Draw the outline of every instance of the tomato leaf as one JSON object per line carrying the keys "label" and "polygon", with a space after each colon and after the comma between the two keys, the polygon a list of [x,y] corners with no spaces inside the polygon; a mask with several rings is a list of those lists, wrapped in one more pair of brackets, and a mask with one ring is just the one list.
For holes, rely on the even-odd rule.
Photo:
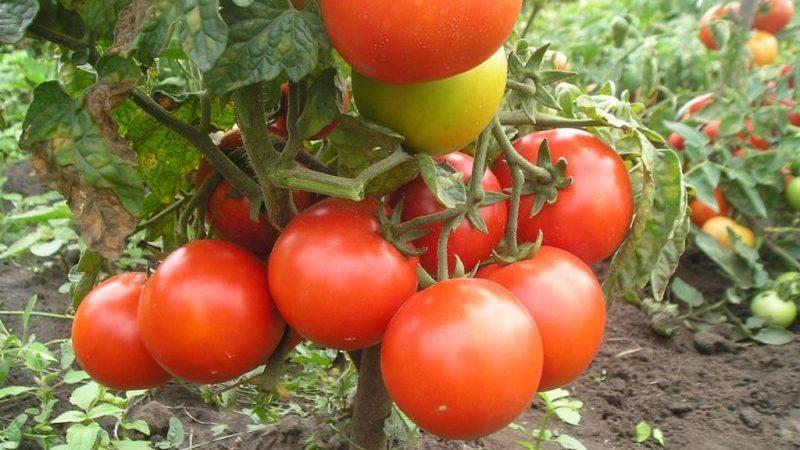
{"label": "tomato leaf", "polygon": [[316,77],[310,87],[302,109],[302,113],[298,119],[297,124],[297,128],[302,139],[307,139],[315,135],[321,131],[329,124],[334,121],[341,112],[339,108],[342,102],[340,98],[341,94],[336,84],[336,69],[329,69],[322,72],[320,76]]}
{"label": "tomato leaf", "polygon": [[461,173],[446,163],[437,164],[432,157],[426,154],[419,154],[417,158],[419,162],[420,173],[425,183],[436,199],[443,207],[450,209],[465,204],[467,199],[466,188],[461,180]]}
{"label": "tomato leaf", "polygon": [[667,243],[662,249],[661,253],[650,275],[651,292],[655,300],[661,301],[663,298],[669,283],[670,279],[677,269],[681,256],[685,250],[688,236],[691,228],[691,224],[688,215],[683,215],[676,220],[676,226],[672,231],[669,239]]}
{"label": "tomato leaf", "polygon": [[693,167],[686,175],[686,185],[693,188],[697,197],[705,204],[718,207],[714,192],[719,184],[721,175],[721,167],[714,163],[706,161]]}
{"label": "tomato leaf", "polygon": [[28,27],[36,17],[39,7],[37,0],[0,0],[0,43],[7,44],[17,43],[23,37]]}
{"label": "tomato leaf", "polygon": [[730,179],[723,182],[723,189],[726,195],[726,199],[734,206],[736,210],[752,217],[756,217],[767,218],[767,208],[756,186],[756,181],[747,173],[742,170],[727,170],[726,173]]}
{"label": "tomato leaf", "polygon": [[[751,249],[752,253],[748,254],[744,254],[732,251],[719,244],[714,238],[707,234],[702,232],[694,232],[694,241],[698,248],[717,264],[728,277],[732,279],[739,287],[746,289],[764,286],[768,280],[768,276],[754,251]],[[744,246],[739,242],[739,249]]]}
{"label": "tomato leaf", "polygon": [[784,328],[772,326],[772,327],[763,328],[753,336],[753,340],[768,345],[784,345],[794,341],[795,335]]}
{"label": "tomato leaf", "polygon": [[706,303],[706,301],[702,293],[698,290],[684,281],[684,280],[676,276],[671,286],[671,290],[674,295],[689,306],[694,307],[699,307]]}
{"label": "tomato leaf", "polygon": [[645,421],[640,421],[635,428],[635,441],[638,443],[642,443],[646,441],[651,435],[652,430],[649,424]]}

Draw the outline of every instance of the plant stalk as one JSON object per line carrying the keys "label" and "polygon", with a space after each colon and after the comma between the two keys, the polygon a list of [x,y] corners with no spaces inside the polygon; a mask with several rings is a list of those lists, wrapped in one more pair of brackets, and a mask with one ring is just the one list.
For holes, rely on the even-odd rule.
{"label": "plant stalk", "polygon": [[385,450],[387,445],[387,437],[384,431],[384,422],[391,412],[392,401],[384,384],[381,371],[380,360],[381,346],[379,344],[362,351],[358,386],[354,400],[350,439],[350,450]]}

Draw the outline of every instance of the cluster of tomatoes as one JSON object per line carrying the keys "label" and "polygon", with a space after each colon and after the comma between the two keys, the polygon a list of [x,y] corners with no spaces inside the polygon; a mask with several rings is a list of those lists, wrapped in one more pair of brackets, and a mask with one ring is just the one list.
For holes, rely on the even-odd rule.
{"label": "cluster of tomatoes", "polygon": [[[764,0],[759,2],[753,21],[753,31],[747,42],[747,47],[750,53],[752,66],[766,66],[776,62],[779,50],[779,43],[776,35],[782,31],[791,21],[794,11],[794,5],[792,0]],[[732,3],[717,5],[708,10],[701,19],[699,37],[702,43],[710,50],[718,50],[720,46],[716,39],[713,28],[714,22],[729,19],[735,19],[740,12],[740,5],[737,1]]]}
{"label": "cluster of tomatoes", "polygon": [[[633,192],[625,165],[617,153],[594,135],[573,128],[532,133],[513,143],[520,155],[535,165],[541,145],[546,139],[553,159],[566,159],[572,184],[559,192],[558,200],[531,217],[535,194],[522,196],[517,233],[520,240],[534,242],[542,232],[544,244],[531,258],[507,264],[490,261],[509,222],[509,201],[479,207],[486,233],[465,219],[451,232],[446,261],[452,269],[458,257],[467,270],[477,269],[476,277],[445,280],[419,291],[419,267],[434,273],[438,259],[437,239],[443,223],[432,223],[414,243],[422,256],[405,255],[383,236],[377,213],[402,206],[402,220],[408,221],[444,210],[420,177],[383,199],[356,201],[293,193],[299,212],[280,233],[263,216],[251,221],[250,203],[223,180],[208,201],[208,222],[218,239],[191,242],[170,254],[149,277],[142,273],[121,274],[104,281],[85,297],[74,318],[73,339],[77,360],[94,379],[115,389],[137,389],[157,386],[174,376],[194,383],[217,383],[234,379],[265,363],[283,339],[308,340],[320,346],[345,351],[364,349],[381,343],[381,370],[388,392],[399,408],[429,433],[452,439],[473,439],[502,429],[527,407],[536,392],[553,389],[573,381],[591,364],[604,335],[606,308],[600,284],[589,265],[612,256],[627,235],[633,215]],[[506,61],[502,47],[521,8],[521,0],[495,0],[488,10],[485,1],[455,0],[432,4],[412,16],[404,14],[413,0],[386,3],[349,0],[322,0],[320,4],[325,25],[336,49],[353,68],[352,88],[360,114],[404,134],[408,150],[429,153],[470,180],[474,159],[456,150],[470,143],[486,128],[499,106],[505,89]],[[509,192],[513,182],[508,165],[501,159],[481,179],[484,191]],[[225,136],[219,146],[230,150],[243,144],[236,130]],[[197,178],[205,181],[212,169],[206,165]]]}

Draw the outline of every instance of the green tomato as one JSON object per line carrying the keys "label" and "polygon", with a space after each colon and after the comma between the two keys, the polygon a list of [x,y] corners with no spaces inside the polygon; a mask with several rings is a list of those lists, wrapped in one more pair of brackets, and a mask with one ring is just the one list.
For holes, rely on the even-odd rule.
{"label": "green tomato", "polygon": [[800,210],[800,177],[796,177],[791,181],[786,189],[786,197],[789,202],[795,210]]}
{"label": "green tomato", "polygon": [[455,76],[437,81],[399,85],[380,83],[353,72],[352,77],[353,94],[360,113],[365,118],[392,129],[405,137],[407,146],[416,151],[434,155],[440,155],[459,150],[475,140],[491,121],[501,103],[505,90],[507,75],[507,61],[502,47],[494,55],[477,67]]}
{"label": "green tomato", "polygon": [[752,300],[751,306],[751,311],[754,316],[766,319],[768,323],[787,328],[793,324],[797,316],[798,312],[795,302],[783,300],[775,291],[769,291],[765,291],[759,294]]}

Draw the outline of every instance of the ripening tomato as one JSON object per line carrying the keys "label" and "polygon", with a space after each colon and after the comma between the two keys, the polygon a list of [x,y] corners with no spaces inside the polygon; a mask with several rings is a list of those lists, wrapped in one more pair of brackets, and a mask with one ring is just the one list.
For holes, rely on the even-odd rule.
{"label": "ripening tomato", "polygon": [[[481,232],[467,218],[451,233],[448,243],[448,267],[453,269],[455,262],[455,254],[459,256],[465,267],[469,271],[482,260],[488,258],[503,236],[507,221],[507,202],[501,202],[480,208],[480,215],[484,219],[488,233]],[[403,199],[402,219],[406,221],[441,211],[445,209],[436,199],[422,178],[419,177],[398,191],[398,197]],[[426,227],[429,233],[413,242],[419,248],[428,248],[420,258],[421,265],[430,273],[436,273],[438,257],[437,244],[443,223],[439,222]],[[445,156],[437,158],[437,162],[445,162],[461,173],[461,179],[466,184],[471,178],[473,167],[473,158],[458,151]],[[493,173],[488,169],[481,180],[484,191],[495,192],[502,192],[501,186]]]}
{"label": "ripening tomato", "polygon": [[381,235],[376,214],[377,202],[373,200],[358,202],[331,198],[316,204],[294,218],[284,230],[271,253],[269,261],[269,274],[270,288],[279,310],[289,325],[305,338],[322,346],[344,350],[353,350],[368,347],[380,341],[389,321],[397,310],[417,289],[418,258],[405,256]]}
{"label": "ripening tomato", "polygon": [[792,0],[770,0],[759,2],[757,13],[753,20],[753,27],[759,30],[765,31],[774,34],[781,32],[791,21],[794,11],[794,5]]}
{"label": "ripening tomato", "polygon": [[718,50],[719,46],[714,36],[711,25],[712,22],[725,19],[739,9],[739,2],[735,2],[727,5],[717,5],[709,9],[702,17],[700,21],[700,25],[699,38],[708,50]]}
{"label": "ripening tomato", "polygon": [[366,77],[383,83],[400,84],[419,83],[447,78],[467,71],[479,65],[499,49],[511,33],[521,8],[521,0],[493,0],[490,5],[484,0],[397,0],[390,2],[378,2],[367,0],[320,0],[320,6],[325,27],[334,47],[355,71]]}
{"label": "ripening tomato", "polygon": [[755,247],[755,234],[748,228],[739,224],[732,219],[727,217],[718,216],[709,220],[703,225],[702,230],[711,236],[721,245],[728,248],[732,248],[732,244],[729,238],[728,231],[729,229],[740,238],[743,244],[751,247]]}
{"label": "ripening tomato", "polygon": [[502,48],[487,60],[472,70],[446,79],[430,82],[400,85],[383,84],[356,73],[352,74],[352,87],[356,103],[362,116],[394,130],[406,138],[406,144],[414,150],[434,155],[445,154],[464,147],[477,138],[492,119],[501,103],[505,90],[507,71],[507,64],[504,52]]}
{"label": "ripening tomato", "polygon": [[731,206],[727,201],[721,189],[715,188],[714,193],[717,204],[712,206],[707,204],[696,198],[690,202],[691,215],[691,219],[694,224],[701,227],[709,220],[717,216],[726,216],[730,214],[731,210]]}
{"label": "ripening tomato", "polygon": [[[536,241],[540,230],[544,233],[544,244],[564,249],[578,256],[588,264],[596,263],[612,255],[621,244],[627,235],[633,215],[633,199],[631,183],[626,169],[620,157],[612,148],[596,137],[582,130],[570,129],[556,129],[527,135],[515,142],[514,146],[523,157],[536,163],[541,143],[547,139],[553,162],[565,157],[568,165],[567,175],[573,179],[573,184],[559,191],[557,203],[550,205],[546,204],[540,213],[530,218],[534,200],[534,195],[524,196],[521,201],[518,237],[524,241]],[[502,187],[507,188],[513,185],[509,169],[502,159],[493,167]]]}
{"label": "ripening tomato", "polygon": [[674,149],[680,151],[685,148],[685,139],[679,134],[674,132],[669,135],[668,140],[669,145]]}
{"label": "ripening tomato", "polygon": [[507,289],[493,282],[479,279],[454,279],[438,283],[416,294],[408,300],[392,319],[386,332],[381,353],[381,369],[388,392],[399,408],[423,429],[434,435],[450,439],[469,440],[485,436],[506,427],[529,405],[537,389],[542,371],[542,341],[535,322],[522,303]]}
{"label": "ripening tomato", "polygon": [[720,120],[715,120],[708,123],[703,129],[704,132],[712,143],[715,142],[718,137],[720,128],[722,121]]}
{"label": "ripening tomato", "polygon": [[[288,82],[281,85],[282,94],[277,114],[273,122],[269,124],[268,128],[272,133],[285,139],[289,138],[286,123],[286,119],[288,112],[288,105],[290,89]],[[335,129],[338,124],[338,120],[334,120],[323,128],[316,134],[311,137],[310,140],[322,140],[329,136]],[[341,83],[343,88],[342,93],[342,98],[341,111],[347,111],[350,103],[350,94],[345,83]]]}
{"label": "ripening tomato", "polygon": [[165,383],[172,377],[162,369],[146,349],[142,341],[137,320],[137,309],[146,278],[145,273],[124,273],[109,278],[99,284],[87,294],[79,306],[72,325],[72,341],[76,359],[81,367],[94,379],[99,383],[110,388],[120,390],[133,390],[154,388]]}
{"label": "ripening tomato", "polygon": [[521,261],[493,270],[481,269],[478,275],[495,282],[508,289],[521,300],[533,317],[541,334],[544,356],[542,376],[538,390],[547,391],[561,387],[573,381],[585,371],[599,351],[605,331],[606,308],[601,286],[591,269],[582,261],[570,253],[554,247],[542,246],[532,259]]}
{"label": "ripening tomato", "polygon": [[777,38],[772,34],[765,31],[755,30],[747,42],[747,47],[751,56],[751,64],[758,67],[774,64],[777,60],[779,49],[779,44]]}
{"label": "ripening tomato", "polygon": [[244,374],[266,361],[281,340],[285,327],[269,295],[265,264],[255,256],[244,249],[221,240],[193,241],[177,250],[165,259],[145,286],[139,306],[138,319],[144,343],[157,362],[171,374],[191,382],[209,384],[227,381]]}
{"label": "ripening tomato", "polygon": [[681,110],[685,111],[683,117],[682,115],[682,120],[687,120],[704,109],[714,101],[714,92],[710,92],[695,97],[686,103],[681,109]]}

